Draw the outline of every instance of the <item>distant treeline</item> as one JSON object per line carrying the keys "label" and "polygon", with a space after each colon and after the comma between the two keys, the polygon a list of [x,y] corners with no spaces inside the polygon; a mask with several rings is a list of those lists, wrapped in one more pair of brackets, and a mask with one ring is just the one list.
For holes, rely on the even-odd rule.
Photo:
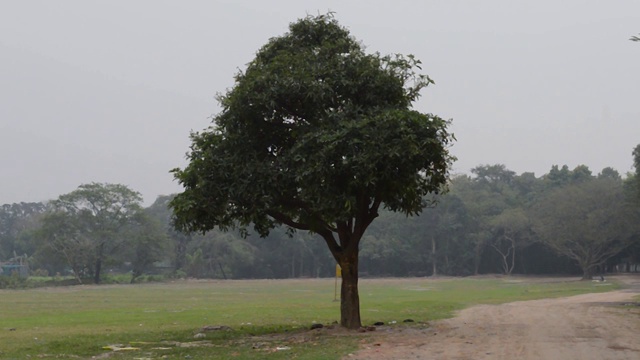
{"label": "distant treeline", "polygon": [[[418,276],[447,275],[460,276],[489,273],[548,274],[579,274],[587,278],[604,271],[640,271],[639,181],[636,174],[621,175],[610,167],[595,175],[586,165],[573,168],[553,166],[547,174],[537,178],[533,173],[516,174],[502,165],[483,165],[472,169],[472,175],[458,175],[451,179],[448,193],[438,197],[436,206],[427,208],[418,216],[410,217],[383,210],[367,232],[361,244],[360,259],[361,276]],[[78,281],[100,282],[105,273],[131,273],[132,280],[144,274],[154,273],[182,277],[230,279],[251,278],[329,277],[335,275],[335,262],[321,237],[303,232],[289,232],[284,228],[273,231],[266,239],[250,234],[245,239],[236,232],[213,231],[205,234],[182,234],[173,229],[168,204],[172,196],[160,196],[151,207],[142,208],[140,194],[122,185],[94,184],[81,185],[76,191],[49,202],[8,204],[0,206],[0,262],[7,264],[19,260],[28,262],[32,275],[73,274]]]}

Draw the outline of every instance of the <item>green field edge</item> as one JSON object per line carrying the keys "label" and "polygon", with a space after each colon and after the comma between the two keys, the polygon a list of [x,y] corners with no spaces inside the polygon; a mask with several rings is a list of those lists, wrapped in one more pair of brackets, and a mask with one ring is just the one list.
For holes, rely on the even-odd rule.
{"label": "green field edge", "polygon": [[[356,350],[375,333],[346,332],[340,329],[308,330],[312,323],[321,323],[329,327],[339,318],[338,303],[327,297],[334,294],[332,281],[328,279],[259,281],[245,280],[163,284],[91,286],[47,289],[0,291],[0,320],[0,359],[47,358],[62,359],[104,357],[119,359],[193,358],[200,359],[236,358],[241,359],[339,359]],[[441,279],[362,279],[360,285],[363,326],[381,322],[387,327],[428,327],[430,322],[451,317],[461,309],[478,304],[499,304],[508,302],[560,297],[622,289],[624,285],[616,280],[600,283],[552,278],[500,277],[475,279],[463,278]],[[199,332],[203,325],[228,325],[232,330]],[[16,303],[23,299],[23,306],[11,311],[6,310],[13,299]],[[165,300],[153,303],[147,296],[153,297],[165,292]],[[64,299],[77,299],[72,309]],[[111,345],[117,345],[124,350],[105,349]],[[201,316],[217,312],[218,316],[207,318]],[[169,327],[162,323],[180,319]],[[42,320],[47,320],[51,323],[43,326]],[[193,337],[200,333],[204,334],[199,338]]]}

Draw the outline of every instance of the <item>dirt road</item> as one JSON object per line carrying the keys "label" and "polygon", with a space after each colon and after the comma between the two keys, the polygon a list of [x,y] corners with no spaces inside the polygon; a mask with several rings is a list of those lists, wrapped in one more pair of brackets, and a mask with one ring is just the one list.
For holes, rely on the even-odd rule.
{"label": "dirt road", "polygon": [[434,323],[430,328],[422,330],[413,329],[380,334],[359,352],[350,355],[345,359],[435,359],[439,360],[480,359],[511,359],[530,360],[537,359],[562,360],[566,359],[595,360],[640,359],[640,311],[638,306],[613,306],[630,303],[635,296],[640,295],[640,276],[619,276],[620,280],[632,287],[626,290],[595,294],[587,294],[564,298],[517,302],[499,305],[486,305],[476,306],[463,310],[454,318]]}

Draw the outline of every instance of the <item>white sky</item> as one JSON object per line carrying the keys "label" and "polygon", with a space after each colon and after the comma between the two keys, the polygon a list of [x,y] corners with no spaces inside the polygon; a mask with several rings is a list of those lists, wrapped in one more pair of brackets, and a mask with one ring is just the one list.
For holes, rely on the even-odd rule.
{"label": "white sky", "polygon": [[601,1],[579,0],[389,1],[170,1],[148,0],[126,1],[36,1],[4,0],[0,4],[0,203],[49,200],[71,191],[79,185],[93,181],[125,184],[142,193],[148,205],[159,195],[181,191],[168,170],[186,165],[190,131],[208,127],[211,115],[219,111],[214,96],[233,85],[233,75],[254,57],[255,52],[271,37],[283,34],[290,23],[305,15],[335,11],[337,19],[373,52],[413,54],[423,61],[423,70],[437,82],[424,91],[416,109],[453,119],[453,130],[458,140],[451,150],[459,159],[454,168],[461,174],[480,164],[503,164],[517,173],[528,171],[543,176],[553,164],[588,165],[595,174],[608,165],[624,174],[632,169],[631,151],[640,141],[640,43],[627,40],[640,32],[640,0]]}

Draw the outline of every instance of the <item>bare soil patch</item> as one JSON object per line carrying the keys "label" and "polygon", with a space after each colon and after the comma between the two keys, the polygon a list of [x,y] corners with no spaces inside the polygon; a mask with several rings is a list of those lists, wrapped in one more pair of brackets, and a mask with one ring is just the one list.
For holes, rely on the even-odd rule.
{"label": "bare soil patch", "polygon": [[454,318],[436,322],[426,328],[382,329],[363,345],[363,349],[345,359],[433,359],[437,360],[480,359],[519,359],[523,360],[546,359],[616,360],[621,359],[640,359],[640,342],[637,337],[640,332],[640,307],[633,298],[640,295],[640,275],[620,275],[615,278],[627,284],[629,289],[604,293],[586,294],[563,298],[516,302],[498,305],[480,305],[464,309]]}

